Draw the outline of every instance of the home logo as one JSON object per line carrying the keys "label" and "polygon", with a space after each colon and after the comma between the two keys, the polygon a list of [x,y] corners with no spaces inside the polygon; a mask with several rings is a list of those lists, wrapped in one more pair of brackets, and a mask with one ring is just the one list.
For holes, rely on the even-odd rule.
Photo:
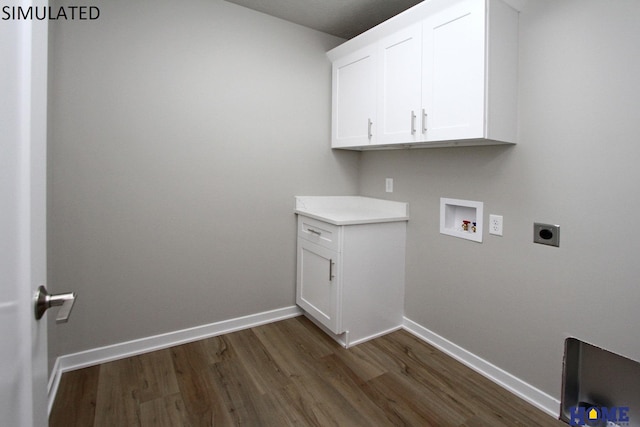
{"label": "home logo", "polygon": [[570,420],[569,424],[572,426],[605,426],[610,422],[619,425],[629,425],[629,407],[622,406],[618,407],[614,406],[610,407],[588,406],[574,406],[570,408]]}

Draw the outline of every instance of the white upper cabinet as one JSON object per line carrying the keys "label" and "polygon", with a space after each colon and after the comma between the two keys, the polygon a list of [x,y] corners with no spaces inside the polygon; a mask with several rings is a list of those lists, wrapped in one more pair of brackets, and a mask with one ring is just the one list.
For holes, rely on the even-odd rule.
{"label": "white upper cabinet", "polygon": [[[429,147],[516,143],[517,125],[517,68],[518,12],[501,0],[427,0],[329,52],[334,68],[334,114],[332,134],[332,148],[368,149],[395,148],[408,146]],[[345,129],[351,129],[349,114],[335,110],[335,104],[359,104],[359,109],[365,111],[364,102],[375,102],[376,117],[373,126],[366,126],[366,138],[345,138]],[[342,73],[346,64],[354,64],[353,51],[361,58],[363,50],[378,56],[368,63],[376,68],[373,76],[377,82],[370,87],[372,74],[357,75],[361,68],[352,67],[349,79],[361,85],[359,89],[363,93],[348,92],[341,82],[336,83],[336,74]],[[371,73],[372,68],[368,67],[366,72]]]}
{"label": "white upper cabinet", "polygon": [[377,52],[374,46],[369,46],[351,53],[333,62],[332,101],[332,144],[334,148],[358,146],[366,146],[376,141],[373,137],[374,126],[376,126],[376,80]]}

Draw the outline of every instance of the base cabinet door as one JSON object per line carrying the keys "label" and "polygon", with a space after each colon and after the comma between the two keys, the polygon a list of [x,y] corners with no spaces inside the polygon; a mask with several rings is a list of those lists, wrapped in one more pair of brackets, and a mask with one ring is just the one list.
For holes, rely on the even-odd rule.
{"label": "base cabinet door", "polygon": [[298,247],[297,260],[298,270],[296,300],[297,304],[322,324],[336,334],[342,333],[340,310],[339,304],[340,300],[340,279],[338,275],[339,267],[339,253],[298,237]]}

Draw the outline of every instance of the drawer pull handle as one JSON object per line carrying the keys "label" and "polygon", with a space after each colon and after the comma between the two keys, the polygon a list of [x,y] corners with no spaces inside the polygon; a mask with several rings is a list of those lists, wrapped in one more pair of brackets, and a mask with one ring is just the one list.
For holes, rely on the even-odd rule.
{"label": "drawer pull handle", "polygon": [[317,234],[315,235],[320,236],[322,233],[316,230],[309,228],[308,227],[307,231],[313,234]]}
{"label": "drawer pull handle", "polygon": [[332,281],[335,276],[333,274],[333,262],[331,258],[329,261],[329,281]]}

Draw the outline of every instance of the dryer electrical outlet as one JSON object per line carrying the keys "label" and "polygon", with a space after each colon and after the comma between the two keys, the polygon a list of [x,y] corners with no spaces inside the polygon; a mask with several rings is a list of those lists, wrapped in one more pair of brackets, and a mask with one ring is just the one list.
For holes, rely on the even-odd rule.
{"label": "dryer electrical outlet", "polygon": [[540,223],[534,223],[534,234],[533,238],[534,243],[538,243],[552,246],[559,247],[560,227],[559,225],[548,224]]}

